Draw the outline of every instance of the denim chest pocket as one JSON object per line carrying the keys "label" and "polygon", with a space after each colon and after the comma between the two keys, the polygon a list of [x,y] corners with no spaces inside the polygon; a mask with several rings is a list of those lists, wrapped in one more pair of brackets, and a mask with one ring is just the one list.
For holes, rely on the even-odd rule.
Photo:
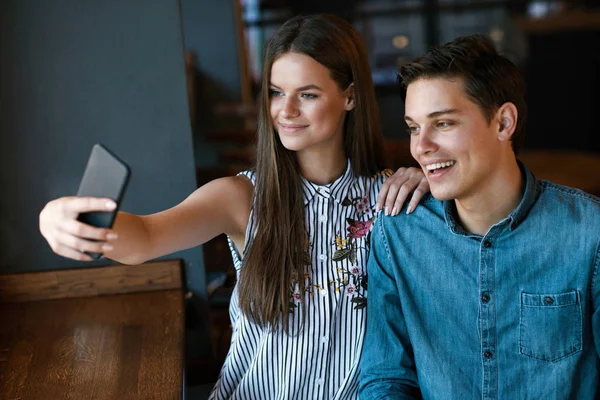
{"label": "denim chest pocket", "polygon": [[521,297],[520,325],[519,330],[519,350],[521,354],[543,361],[555,362],[578,352],[582,351],[582,315],[580,293],[576,290],[558,294],[534,294],[522,292]]}

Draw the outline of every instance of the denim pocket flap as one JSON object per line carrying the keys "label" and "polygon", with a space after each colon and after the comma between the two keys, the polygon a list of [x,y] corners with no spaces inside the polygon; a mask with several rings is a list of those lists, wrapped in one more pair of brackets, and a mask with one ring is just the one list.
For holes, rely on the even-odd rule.
{"label": "denim pocket flap", "polygon": [[576,290],[557,294],[541,294],[521,293],[521,305],[519,335],[519,351],[523,355],[544,361],[556,362],[582,350],[582,315],[580,293]]}
{"label": "denim pocket flap", "polygon": [[526,306],[545,307],[557,307],[574,305],[580,303],[579,293],[576,289],[572,291],[558,294],[532,294],[523,292],[521,295],[521,303]]}

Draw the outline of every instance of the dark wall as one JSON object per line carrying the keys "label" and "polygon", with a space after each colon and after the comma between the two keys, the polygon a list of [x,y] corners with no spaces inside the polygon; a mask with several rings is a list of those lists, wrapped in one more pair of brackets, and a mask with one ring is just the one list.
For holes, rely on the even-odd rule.
{"label": "dark wall", "polygon": [[[68,260],[53,254],[38,231],[38,214],[46,202],[56,197],[75,194],[92,145],[100,141],[131,165],[132,175],[122,206],[123,210],[139,214],[153,213],[177,204],[195,189],[195,167],[186,93],[182,33],[178,0],[127,1],[115,0],[3,0],[0,4],[0,221],[0,272],[15,272],[95,265]],[[174,255],[186,260],[188,284],[194,291],[204,295],[205,281],[201,247]]]}
{"label": "dark wall", "polygon": [[224,147],[222,144],[206,141],[206,135],[215,130],[231,128],[238,129],[242,128],[241,119],[217,116],[214,110],[219,103],[241,103],[241,86],[237,36],[233,1],[193,0],[181,0],[183,29],[185,46],[186,50],[193,51],[196,57],[197,73],[196,93],[197,97],[196,112],[197,116],[194,136],[196,163],[198,167],[213,166],[218,165],[218,151]]}
{"label": "dark wall", "polygon": [[587,30],[583,29],[575,31],[548,32],[528,34],[529,58],[524,72],[528,87],[529,116],[526,137],[526,146],[531,148],[574,149],[600,153],[600,137],[598,133],[597,116],[600,111],[600,30]]}

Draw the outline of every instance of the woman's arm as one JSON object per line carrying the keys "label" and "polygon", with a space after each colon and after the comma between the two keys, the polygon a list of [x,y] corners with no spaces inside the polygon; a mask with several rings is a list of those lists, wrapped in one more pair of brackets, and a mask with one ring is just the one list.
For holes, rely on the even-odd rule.
{"label": "woman's arm", "polygon": [[252,203],[253,186],[249,179],[243,176],[237,176],[218,179],[207,184],[198,189],[178,205],[161,212],[145,216],[139,216],[123,212],[118,213],[112,229],[96,228],[77,221],[77,216],[83,212],[109,210],[110,199],[66,197],[49,202],[40,213],[40,231],[55,253],[72,259],[89,261],[93,259],[83,251],[103,253],[105,257],[126,264],[138,264],[168,254],[202,244],[222,233],[229,235],[238,246],[243,246],[246,228]]}

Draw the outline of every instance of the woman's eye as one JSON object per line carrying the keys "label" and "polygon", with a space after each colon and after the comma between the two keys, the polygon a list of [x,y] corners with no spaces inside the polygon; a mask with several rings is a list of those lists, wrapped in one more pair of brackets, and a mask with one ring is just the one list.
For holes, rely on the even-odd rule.
{"label": "woman's eye", "polygon": [[310,93],[304,93],[300,96],[306,99],[314,99],[318,97],[317,95]]}
{"label": "woman's eye", "polygon": [[440,128],[447,128],[453,125],[451,124],[453,123],[446,121],[440,121],[437,123],[437,127]]}
{"label": "woman's eye", "polygon": [[279,97],[283,95],[283,93],[281,91],[273,89],[270,89],[269,91],[269,95],[272,97]]}

